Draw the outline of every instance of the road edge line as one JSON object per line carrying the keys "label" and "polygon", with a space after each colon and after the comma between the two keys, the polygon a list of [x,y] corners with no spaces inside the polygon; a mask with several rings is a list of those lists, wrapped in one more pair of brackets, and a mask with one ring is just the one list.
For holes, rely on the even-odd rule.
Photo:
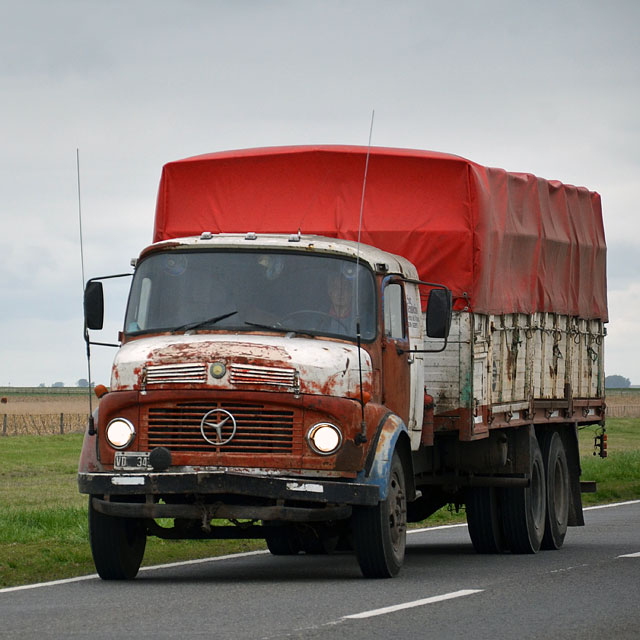
{"label": "road edge line", "polygon": [[[146,572],[168,568],[194,565],[242,557],[264,554],[269,552],[265,550],[251,551],[197,559],[141,567],[139,572]],[[0,594],[17,591],[60,585],[100,578],[97,573],[88,575],[31,584],[0,588]]]}
{"label": "road edge line", "polygon": [[627,501],[615,503],[611,503],[599,505],[595,505],[587,507],[583,507],[583,511],[593,510],[600,509],[623,506],[635,504],[639,504],[640,500],[630,500],[632,501]]}

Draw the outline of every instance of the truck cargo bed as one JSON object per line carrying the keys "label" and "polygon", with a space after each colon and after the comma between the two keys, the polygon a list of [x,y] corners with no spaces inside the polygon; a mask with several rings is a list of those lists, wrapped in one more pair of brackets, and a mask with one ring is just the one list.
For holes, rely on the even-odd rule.
{"label": "truck cargo bed", "polygon": [[486,437],[490,429],[527,423],[566,422],[588,423],[600,421],[604,416],[604,355],[603,351],[604,325],[601,320],[590,320],[550,313],[489,315],[455,311],[447,349],[440,353],[426,354],[424,359],[426,390],[434,399],[435,431],[458,430],[462,441]]}

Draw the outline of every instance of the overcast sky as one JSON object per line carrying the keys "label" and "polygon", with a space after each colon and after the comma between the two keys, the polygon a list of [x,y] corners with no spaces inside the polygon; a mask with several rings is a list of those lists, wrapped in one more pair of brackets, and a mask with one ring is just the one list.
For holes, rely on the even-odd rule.
{"label": "overcast sky", "polygon": [[[608,248],[609,315],[605,370],[640,384],[640,221],[637,202],[640,185],[640,4],[637,0],[547,1],[370,1],[42,0],[0,0],[1,143],[0,148],[0,386],[34,386],[62,381],[68,386],[87,376],[82,328],[82,285],[78,225],[76,149],[80,149],[85,278],[129,271],[129,260],[151,241],[157,187],[163,163],[179,158],[226,149],[287,144],[367,144],[371,111],[375,109],[373,145],[437,150],[464,156],[479,163],[585,186],[602,194]],[[109,322],[104,340],[114,340],[123,318],[127,289],[115,287],[107,299]],[[93,380],[108,384],[113,348],[93,349]]]}

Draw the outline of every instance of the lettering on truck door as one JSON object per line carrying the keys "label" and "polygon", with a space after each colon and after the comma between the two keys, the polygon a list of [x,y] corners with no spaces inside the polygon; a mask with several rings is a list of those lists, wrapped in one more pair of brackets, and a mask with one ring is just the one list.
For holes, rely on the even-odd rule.
{"label": "lettering on truck door", "polygon": [[[421,434],[424,409],[425,382],[424,377],[424,353],[412,353],[409,358],[410,368],[409,374],[410,378],[410,421],[406,424],[411,434],[416,433]],[[405,287],[409,349],[415,349],[419,351],[425,348],[424,341],[424,318],[422,314],[420,295],[418,286],[407,283]],[[411,440],[414,441],[414,435]]]}

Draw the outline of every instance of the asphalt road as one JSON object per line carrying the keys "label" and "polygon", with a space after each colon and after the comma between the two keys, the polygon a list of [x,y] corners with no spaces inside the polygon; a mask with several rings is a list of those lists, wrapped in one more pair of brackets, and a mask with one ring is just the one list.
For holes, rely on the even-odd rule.
{"label": "asphalt road", "polygon": [[0,590],[0,638],[188,638],[211,637],[222,639],[321,638],[325,639],[418,638],[475,639],[594,638],[611,640],[640,638],[640,500],[611,507],[586,511],[587,527],[570,529],[563,550],[541,552],[535,556],[482,556],[474,553],[465,526],[431,529],[410,534],[406,565],[397,579],[375,581],[362,579],[355,559],[352,555],[280,557],[259,553],[142,571],[134,582],[104,582],[94,577],[42,586]]}

